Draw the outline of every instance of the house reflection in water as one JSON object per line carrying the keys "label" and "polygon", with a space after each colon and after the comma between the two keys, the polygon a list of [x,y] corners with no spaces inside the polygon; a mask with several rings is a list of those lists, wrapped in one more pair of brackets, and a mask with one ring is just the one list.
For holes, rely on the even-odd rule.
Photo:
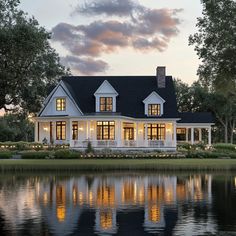
{"label": "house reflection in water", "polygon": [[[45,177],[45,178],[34,180],[35,190],[30,187],[30,194],[24,196],[30,198],[25,200],[29,206],[33,206],[46,222],[51,232],[56,235],[63,235],[77,233],[83,235],[90,234],[80,230],[86,230],[90,227],[95,232],[99,235],[119,233],[123,229],[128,227],[132,224],[142,226],[145,231],[156,233],[170,228],[170,221],[174,221],[172,225],[175,226],[182,206],[181,202],[199,204],[211,204],[212,197],[211,190],[211,184],[212,180],[211,175],[199,176],[201,175],[184,176],[178,177],[157,175],[143,176],[138,176],[134,175],[125,177],[118,174],[114,176],[108,175],[99,175],[87,177],[83,175],[78,177],[70,178]],[[11,220],[14,213],[8,207],[5,212],[2,206],[3,214]],[[12,200],[10,195],[7,200],[0,194],[1,202]],[[87,227],[82,229],[82,222]],[[19,218],[14,221],[22,222]],[[22,195],[18,202],[22,202]],[[21,210],[20,204],[17,209]],[[22,213],[24,208],[22,205]],[[25,215],[17,213],[17,215]]]}
{"label": "house reflection in water", "polygon": [[96,215],[95,220],[95,232],[100,233],[112,234],[116,233],[117,229],[116,222],[116,211],[114,207],[115,205],[115,186],[107,183],[105,182],[101,182],[97,187]]}
{"label": "house reflection in water", "polygon": [[61,185],[57,185],[59,186],[56,186],[56,205],[57,217],[58,221],[62,222],[63,221],[65,220],[66,212],[66,197],[65,186]]}

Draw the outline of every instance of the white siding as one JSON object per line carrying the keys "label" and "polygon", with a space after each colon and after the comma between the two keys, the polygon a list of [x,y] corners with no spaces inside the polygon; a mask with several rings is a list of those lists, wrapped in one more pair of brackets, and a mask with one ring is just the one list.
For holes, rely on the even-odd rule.
{"label": "white siding", "polygon": [[[67,94],[61,86],[59,86],[53,95],[50,100],[47,104],[40,116],[55,116],[59,115],[76,116],[81,116],[81,112],[78,109],[75,104]],[[65,111],[57,111],[56,108],[56,99],[58,98],[65,98],[66,100],[66,107]]]}
{"label": "white siding", "polygon": [[113,108],[112,112],[116,112],[116,98],[118,95],[118,93],[116,91],[109,82],[105,80],[100,86],[94,94],[94,95],[96,98],[96,103],[95,108],[96,106],[96,112],[99,112],[100,106],[100,97],[112,97],[113,101]]}
{"label": "white siding", "polygon": [[145,115],[148,115],[148,104],[160,104],[161,109],[160,114],[161,115],[165,114],[164,113],[163,105],[165,101],[164,99],[159,96],[156,92],[152,92],[143,102],[145,107]]}

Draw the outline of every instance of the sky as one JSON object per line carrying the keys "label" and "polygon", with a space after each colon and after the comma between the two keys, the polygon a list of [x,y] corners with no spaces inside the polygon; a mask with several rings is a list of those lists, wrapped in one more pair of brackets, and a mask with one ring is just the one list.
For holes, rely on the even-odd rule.
{"label": "sky", "polygon": [[167,70],[167,74],[180,79],[185,82],[190,84],[198,78],[196,74],[199,63],[198,57],[194,51],[193,46],[188,46],[188,39],[189,35],[197,31],[196,26],[197,17],[201,16],[201,4],[199,0],[115,0],[21,0],[20,8],[31,16],[33,15],[39,22],[43,26],[52,33],[51,45],[56,49],[60,56],[62,64],[70,67],[73,75],[154,75],[157,66],[166,66]]}

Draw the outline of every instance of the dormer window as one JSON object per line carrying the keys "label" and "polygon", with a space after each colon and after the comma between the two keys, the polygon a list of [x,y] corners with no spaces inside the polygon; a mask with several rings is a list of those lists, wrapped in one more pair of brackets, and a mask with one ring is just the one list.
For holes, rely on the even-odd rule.
{"label": "dormer window", "polygon": [[113,98],[111,97],[100,97],[100,112],[112,112],[113,110]]}
{"label": "dormer window", "polygon": [[155,91],[153,91],[150,95],[143,100],[144,106],[144,114],[148,116],[157,116],[161,117],[164,113],[164,106],[165,100]]}
{"label": "dormer window", "polygon": [[151,116],[160,116],[161,112],[161,108],[160,104],[148,104],[148,115]]}
{"label": "dormer window", "polygon": [[98,112],[116,112],[116,98],[118,95],[117,91],[111,85],[106,79],[99,87],[94,94],[95,98],[95,111]]}
{"label": "dormer window", "polygon": [[65,111],[66,107],[66,99],[64,98],[57,98],[56,101],[56,110],[59,111]]}

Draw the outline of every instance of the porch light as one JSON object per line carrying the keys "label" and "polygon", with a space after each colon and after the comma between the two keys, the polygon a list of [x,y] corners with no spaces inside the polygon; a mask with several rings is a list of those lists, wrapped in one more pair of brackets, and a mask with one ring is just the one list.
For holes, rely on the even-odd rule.
{"label": "porch light", "polygon": [[139,133],[142,133],[144,131],[141,129],[140,128]]}
{"label": "porch light", "polygon": [[94,128],[90,128],[90,131],[94,131]]}
{"label": "porch light", "polygon": [[47,129],[49,128],[45,127],[42,129],[47,132],[49,130]]}
{"label": "porch light", "polygon": [[171,129],[167,128],[166,130],[169,134],[171,131]]}
{"label": "porch light", "polygon": [[83,131],[83,127],[80,127],[79,130],[82,131]]}

